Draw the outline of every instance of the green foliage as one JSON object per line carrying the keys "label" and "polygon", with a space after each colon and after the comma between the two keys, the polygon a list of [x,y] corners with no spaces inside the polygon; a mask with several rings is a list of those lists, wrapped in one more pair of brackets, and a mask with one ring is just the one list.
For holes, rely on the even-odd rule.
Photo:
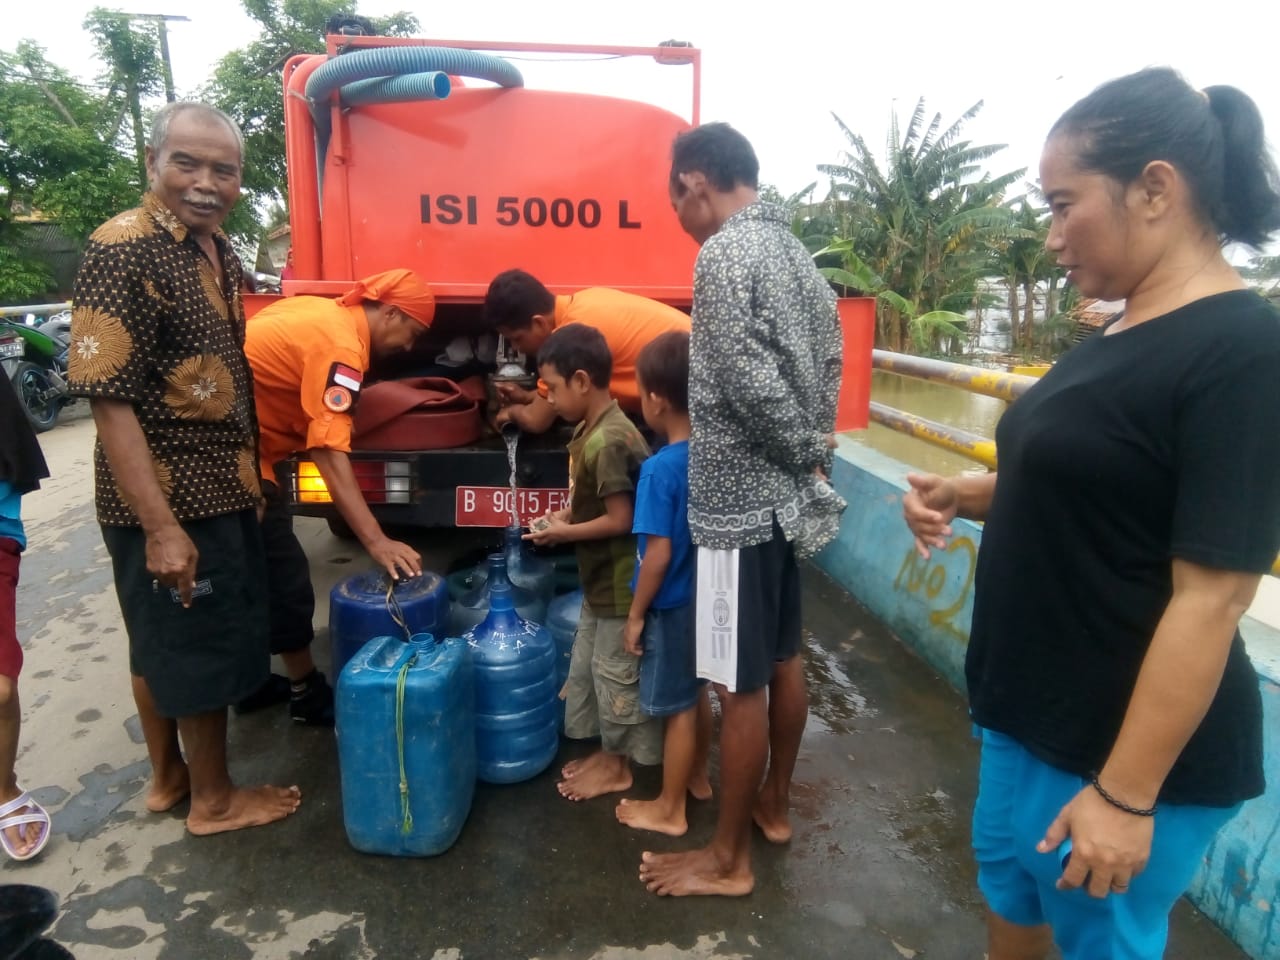
{"label": "green foliage", "polygon": [[11,229],[0,231],[0,305],[16,305],[36,300],[53,286],[52,274],[44,264],[27,254],[8,239],[12,237]]}
{"label": "green foliage", "polygon": [[820,265],[845,271],[832,278],[878,298],[878,339],[891,349],[913,348],[927,352],[959,349],[967,320],[962,314],[979,298],[979,282],[989,273],[992,250],[1020,232],[1005,201],[1005,192],[1022,174],[1021,169],[994,177],[983,171],[983,163],[1003,149],[1003,145],[975,145],[961,138],[962,126],[982,109],[979,101],[944,130],[940,113],[926,123],[925,102],[921,97],[904,131],[892,114],[883,167],[864,139],[835,117],[849,144],[842,163],[818,167],[832,179],[831,191],[814,218],[837,239],[818,251]]}
{"label": "green foliage", "polygon": [[55,221],[75,240],[83,240],[100,222],[136,203],[141,191],[132,159],[113,147],[118,113],[107,98],[73,80],[64,70],[48,62],[40,46],[23,40],[13,52],[0,51],[0,287],[6,300],[19,300],[41,295],[50,288],[48,271],[19,248],[13,218],[34,212]]}
{"label": "green foliage", "polygon": [[144,155],[146,136],[142,105],[144,98],[154,97],[164,91],[163,67],[159,56],[157,27],[153,21],[134,19],[118,11],[97,7],[92,10],[84,21],[84,28],[93,37],[98,57],[106,67],[99,79],[108,90],[104,106],[108,111],[118,111],[118,117],[128,116],[138,181],[143,184],[146,180]]}
{"label": "green foliage", "polygon": [[1255,256],[1250,260],[1249,265],[1241,270],[1242,275],[1260,293],[1266,296],[1274,296],[1280,293],[1280,256]]}
{"label": "green foliage", "polygon": [[[240,126],[245,136],[246,150],[243,183],[246,197],[229,218],[227,230],[242,235],[259,232],[261,225],[260,213],[286,195],[285,145],[282,82],[284,64],[295,54],[324,52],[324,26],[331,16],[356,13],[356,4],[350,0],[240,0],[247,14],[261,26],[257,39],[221,58],[202,96],[228,113]],[[380,35],[409,36],[419,31],[418,21],[411,13],[400,12],[381,18],[369,18]]]}

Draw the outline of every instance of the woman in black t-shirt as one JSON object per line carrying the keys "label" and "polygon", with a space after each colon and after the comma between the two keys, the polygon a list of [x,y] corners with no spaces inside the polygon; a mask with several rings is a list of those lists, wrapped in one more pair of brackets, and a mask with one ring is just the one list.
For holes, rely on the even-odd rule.
{"label": "woman in black t-shirt", "polygon": [[955,516],[985,521],[966,670],[973,719],[984,735],[973,841],[989,909],[988,949],[991,960],[1042,956],[1055,938],[1067,960],[1162,957],[1170,908],[1189,884],[1214,834],[1244,801],[1263,792],[1259,686],[1236,628],[1280,544],[1280,312],[1249,290],[1221,252],[1226,240],[1259,246],[1280,228],[1280,179],[1265,149],[1260,115],[1250,98],[1230,86],[1196,91],[1170,69],[1151,69],[1107,83],[1071,108],[1052,128],[1041,161],[1041,183],[1053,217],[1047,247],[1083,295],[1126,302],[1122,317],[1062,358],[1005,416],[998,427],[999,474],[949,478],[911,475],[903,512],[923,555],[944,544]]}

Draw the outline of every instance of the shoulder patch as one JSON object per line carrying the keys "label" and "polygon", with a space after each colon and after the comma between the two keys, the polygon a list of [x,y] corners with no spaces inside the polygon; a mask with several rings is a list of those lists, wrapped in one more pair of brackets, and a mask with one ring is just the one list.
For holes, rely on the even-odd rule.
{"label": "shoulder patch", "polygon": [[354,399],[352,393],[348,388],[341,386],[328,386],[324,392],[323,401],[325,408],[335,413],[347,413],[353,405]]}
{"label": "shoulder patch", "polygon": [[336,361],[331,365],[326,384],[326,397],[330,387],[342,387],[354,394],[358,394],[363,380],[363,372],[351,366]]}

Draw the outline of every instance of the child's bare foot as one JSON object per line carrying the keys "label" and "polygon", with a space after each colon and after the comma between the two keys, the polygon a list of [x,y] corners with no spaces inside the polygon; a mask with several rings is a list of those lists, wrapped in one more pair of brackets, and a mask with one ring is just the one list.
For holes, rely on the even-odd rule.
{"label": "child's bare foot", "polygon": [[146,809],[153,813],[165,812],[176,806],[190,795],[190,782],[188,769],[185,763],[180,763],[163,772],[154,772],[152,780],[145,802]]}
{"label": "child's bare foot", "polygon": [[624,791],[630,788],[633,782],[629,760],[626,756],[602,753],[588,759],[595,761],[579,767],[576,772],[557,783],[558,792],[567,799],[578,801],[590,799],[607,793]]}
{"label": "child's bare foot", "polygon": [[563,777],[567,779],[574,777],[588,770],[594,766],[608,759],[610,755],[602,751],[597,751],[587,757],[569,761],[563,766],[561,772]]}
{"label": "child's bare foot", "polygon": [[295,786],[280,788],[269,785],[250,788],[233,788],[226,806],[218,810],[202,805],[193,799],[192,810],[186,821],[187,828],[193,835],[208,835],[266,824],[283,819],[297,810],[301,801],[300,790]]}
{"label": "child's bare foot", "polygon": [[711,895],[742,896],[749,894],[753,890],[754,878],[749,866],[726,871],[709,847],[696,850],[669,854],[643,853],[639,872],[640,878],[650,892],[663,896]]}
{"label": "child's bare foot", "polygon": [[793,834],[786,802],[780,805],[762,790],[757,797],[753,812],[753,820],[769,842],[777,844],[787,844],[792,838]]}
{"label": "child's bare foot", "polygon": [[635,829],[650,830],[673,836],[682,836],[688,831],[688,825],[683,810],[676,812],[658,800],[652,801],[633,800],[624,798],[618,804],[615,813],[619,822]]}
{"label": "child's bare foot", "polygon": [[708,776],[704,773],[693,776],[689,783],[688,792],[696,799],[702,801],[709,800],[713,795],[713,790]]}

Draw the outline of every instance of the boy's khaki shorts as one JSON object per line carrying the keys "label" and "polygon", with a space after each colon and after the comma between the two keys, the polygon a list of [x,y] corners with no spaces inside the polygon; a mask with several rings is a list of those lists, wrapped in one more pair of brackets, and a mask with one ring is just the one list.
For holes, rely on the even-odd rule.
{"label": "boy's khaki shorts", "polygon": [[584,601],[573,645],[568,677],[562,691],[565,699],[565,736],[575,739],[587,739],[599,736],[605,752],[626,755],[639,764],[656,765],[662,761],[663,721],[644,715],[639,706],[639,658],[626,652],[623,645],[625,617],[598,617]]}

